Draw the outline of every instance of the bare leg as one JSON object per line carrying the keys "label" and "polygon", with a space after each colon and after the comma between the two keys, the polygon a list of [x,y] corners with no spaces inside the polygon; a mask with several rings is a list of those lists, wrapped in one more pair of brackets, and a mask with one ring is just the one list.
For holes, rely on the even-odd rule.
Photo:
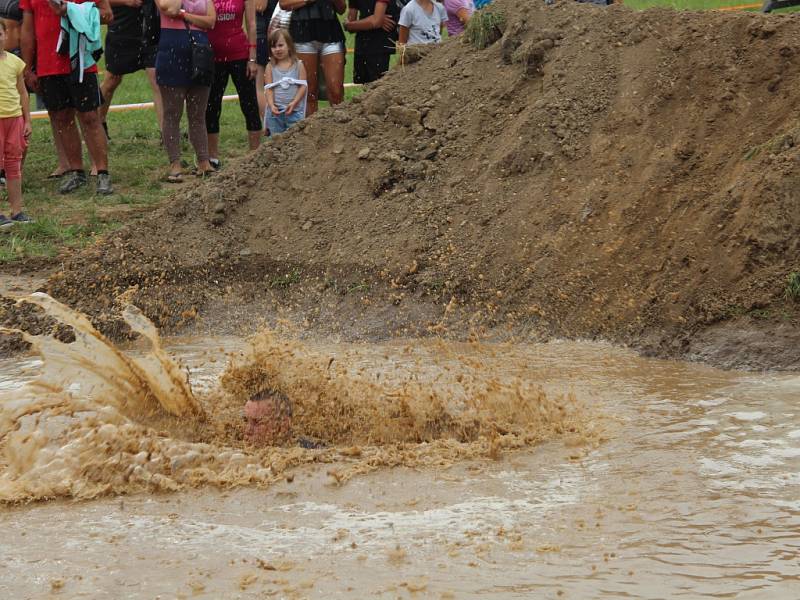
{"label": "bare leg", "polygon": [[263,129],[258,131],[248,131],[248,138],[249,150],[254,150],[258,148],[260,144],[261,139],[263,136]]}
{"label": "bare leg", "polygon": [[157,85],[155,68],[147,68],[146,72],[153,94],[153,101],[159,127],[160,130],[163,130],[163,106],[160,87]]}
{"label": "bare leg", "polygon": [[213,158],[218,159],[219,155],[219,133],[207,133],[208,141],[208,151],[209,157]]}
{"label": "bare leg", "polygon": [[58,166],[52,175],[60,175],[71,169],[63,144],[62,137],[52,116],[49,120],[58,161]]}
{"label": "bare leg", "polygon": [[78,117],[87,147],[93,163],[93,170],[102,171],[108,171],[108,148],[106,135],[102,127],[99,112],[96,110],[86,112],[78,112]]}
{"label": "bare leg", "polygon": [[206,124],[205,117],[210,88],[206,86],[194,86],[189,88],[186,97],[186,108],[189,127],[189,138],[195,150],[198,171],[205,173],[213,170],[209,160],[208,134],[206,130]]}
{"label": "bare leg", "polygon": [[259,111],[263,122],[266,109],[266,98],[264,89],[265,83],[265,67],[260,65],[257,66],[256,83],[256,89]]}
{"label": "bare leg", "polygon": [[99,115],[102,122],[106,121],[108,111],[115,92],[121,83],[124,76],[114,74],[110,72],[106,71],[100,90],[103,98],[103,103],[99,109]]}
{"label": "bare leg", "polygon": [[8,199],[10,206],[10,216],[14,216],[21,212],[22,212],[22,196],[21,179],[17,178],[15,179],[7,179],[6,183],[6,187],[8,195]]}
{"label": "bare leg", "polygon": [[81,138],[75,122],[75,109],[70,108],[50,113],[50,118],[54,128],[54,138],[59,138],[61,141],[68,169],[66,170],[83,170]]}
{"label": "bare leg", "polygon": [[310,116],[316,112],[318,105],[318,83],[317,79],[318,59],[317,54],[310,54],[298,53],[298,57],[303,63],[306,69],[308,88],[306,116]]}
{"label": "bare leg", "polygon": [[336,105],[341,103],[344,98],[344,89],[343,85],[344,71],[344,53],[335,53],[326,55],[321,58],[321,64],[326,83],[328,100],[331,105]]}

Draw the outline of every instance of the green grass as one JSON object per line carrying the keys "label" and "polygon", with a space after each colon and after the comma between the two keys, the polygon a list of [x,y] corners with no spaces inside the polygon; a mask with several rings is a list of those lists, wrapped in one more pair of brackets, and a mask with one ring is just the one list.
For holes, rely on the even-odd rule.
{"label": "green grass", "polygon": [[[167,170],[167,158],[152,109],[125,112],[110,112],[107,119],[111,140],[109,148],[110,169],[116,194],[106,197],[94,195],[95,180],[91,178],[88,186],[75,193],[64,196],[57,194],[58,180],[48,180],[47,175],[57,167],[49,122],[45,119],[34,119],[33,131],[23,173],[23,198],[25,211],[38,222],[34,225],[13,228],[0,233],[0,264],[21,261],[28,257],[52,257],[64,250],[85,246],[101,235],[133,220],[147,218],[149,212],[176,188],[161,181]],[[247,137],[243,118],[237,102],[224,102],[222,111],[220,133],[221,161],[226,162],[247,153]],[[151,91],[144,72],[126,76],[114,95],[113,104],[139,103],[152,100]],[[182,157],[193,165],[193,150],[188,142],[184,140]],[[8,207],[4,190],[0,192],[0,213],[8,213]],[[345,81],[352,81],[352,55],[348,55]],[[346,100],[351,98],[360,91],[350,87],[346,91]],[[225,94],[235,94],[231,83]],[[86,169],[89,165],[88,153],[84,152]],[[354,43],[348,34],[348,48]],[[101,60],[100,71],[105,70]],[[32,99],[32,111],[36,107]]]}
{"label": "green grass", "polygon": [[787,299],[795,301],[800,301],[800,273],[796,272],[791,272],[787,277],[787,279],[784,294]]}

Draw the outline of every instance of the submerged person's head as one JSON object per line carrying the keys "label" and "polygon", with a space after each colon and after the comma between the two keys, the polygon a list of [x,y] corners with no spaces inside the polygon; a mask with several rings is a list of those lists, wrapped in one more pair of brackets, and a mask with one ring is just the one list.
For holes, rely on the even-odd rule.
{"label": "submerged person's head", "polygon": [[267,388],[255,394],[245,403],[244,414],[246,420],[245,431],[245,439],[252,444],[261,445],[280,445],[288,441],[291,435],[291,420],[292,414],[291,405],[287,397],[281,392]]}

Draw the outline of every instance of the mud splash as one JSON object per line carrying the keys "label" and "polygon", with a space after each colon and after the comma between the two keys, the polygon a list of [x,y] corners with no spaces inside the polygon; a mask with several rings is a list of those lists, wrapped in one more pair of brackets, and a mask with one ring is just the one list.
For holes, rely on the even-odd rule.
{"label": "mud splash", "polygon": [[[561,434],[573,445],[590,445],[600,440],[600,430],[573,396],[546,395],[534,382],[515,377],[496,377],[494,368],[503,355],[439,343],[420,353],[410,345],[403,348],[311,347],[264,332],[253,339],[248,350],[233,359],[219,387],[193,395],[185,370],[162,349],[155,327],[133,306],[125,310],[125,320],[149,345],[138,357],[121,351],[95,330],[86,318],[40,293],[26,298],[75,331],[77,341],[68,345],[46,336],[25,336],[44,360],[39,377],[19,388],[0,391],[0,502],[18,502],[59,497],[90,498],[106,494],[177,490],[192,486],[268,485],[291,475],[286,471],[305,463],[327,463],[332,482],[339,483],[382,466],[446,466],[467,458],[499,456],[504,451],[528,447]],[[315,438],[325,447],[307,450],[297,446],[254,448],[243,442],[241,408],[246,396],[266,386],[282,390],[294,404],[294,436]]]}

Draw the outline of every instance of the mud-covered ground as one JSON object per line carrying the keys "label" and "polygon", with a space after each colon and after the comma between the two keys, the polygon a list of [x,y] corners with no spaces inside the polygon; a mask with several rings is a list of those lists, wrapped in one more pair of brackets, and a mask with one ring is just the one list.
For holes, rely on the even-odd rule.
{"label": "mud-covered ground", "polygon": [[[800,361],[799,304],[783,296],[787,275],[800,269],[797,124],[800,23],[791,16],[602,8],[561,1],[552,6],[498,0],[492,8],[507,15],[503,38],[481,52],[452,39],[417,62],[396,69],[349,104],[321,112],[195,189],[179,191],[153,218],[125,229],[69,260],[44,286],[53,296],[85,312],[106,332],[120,331],[115,298],[123,293],[165,329],[194,326],[206,331],[253,330],[257,321],[289,319],[306,330],[352,338],[421,335],[605,339],[634,346],[649,354],[701,359],[729,367],[795,369]],[[9,308],[0,308],[0,320],[12,319]]]}

